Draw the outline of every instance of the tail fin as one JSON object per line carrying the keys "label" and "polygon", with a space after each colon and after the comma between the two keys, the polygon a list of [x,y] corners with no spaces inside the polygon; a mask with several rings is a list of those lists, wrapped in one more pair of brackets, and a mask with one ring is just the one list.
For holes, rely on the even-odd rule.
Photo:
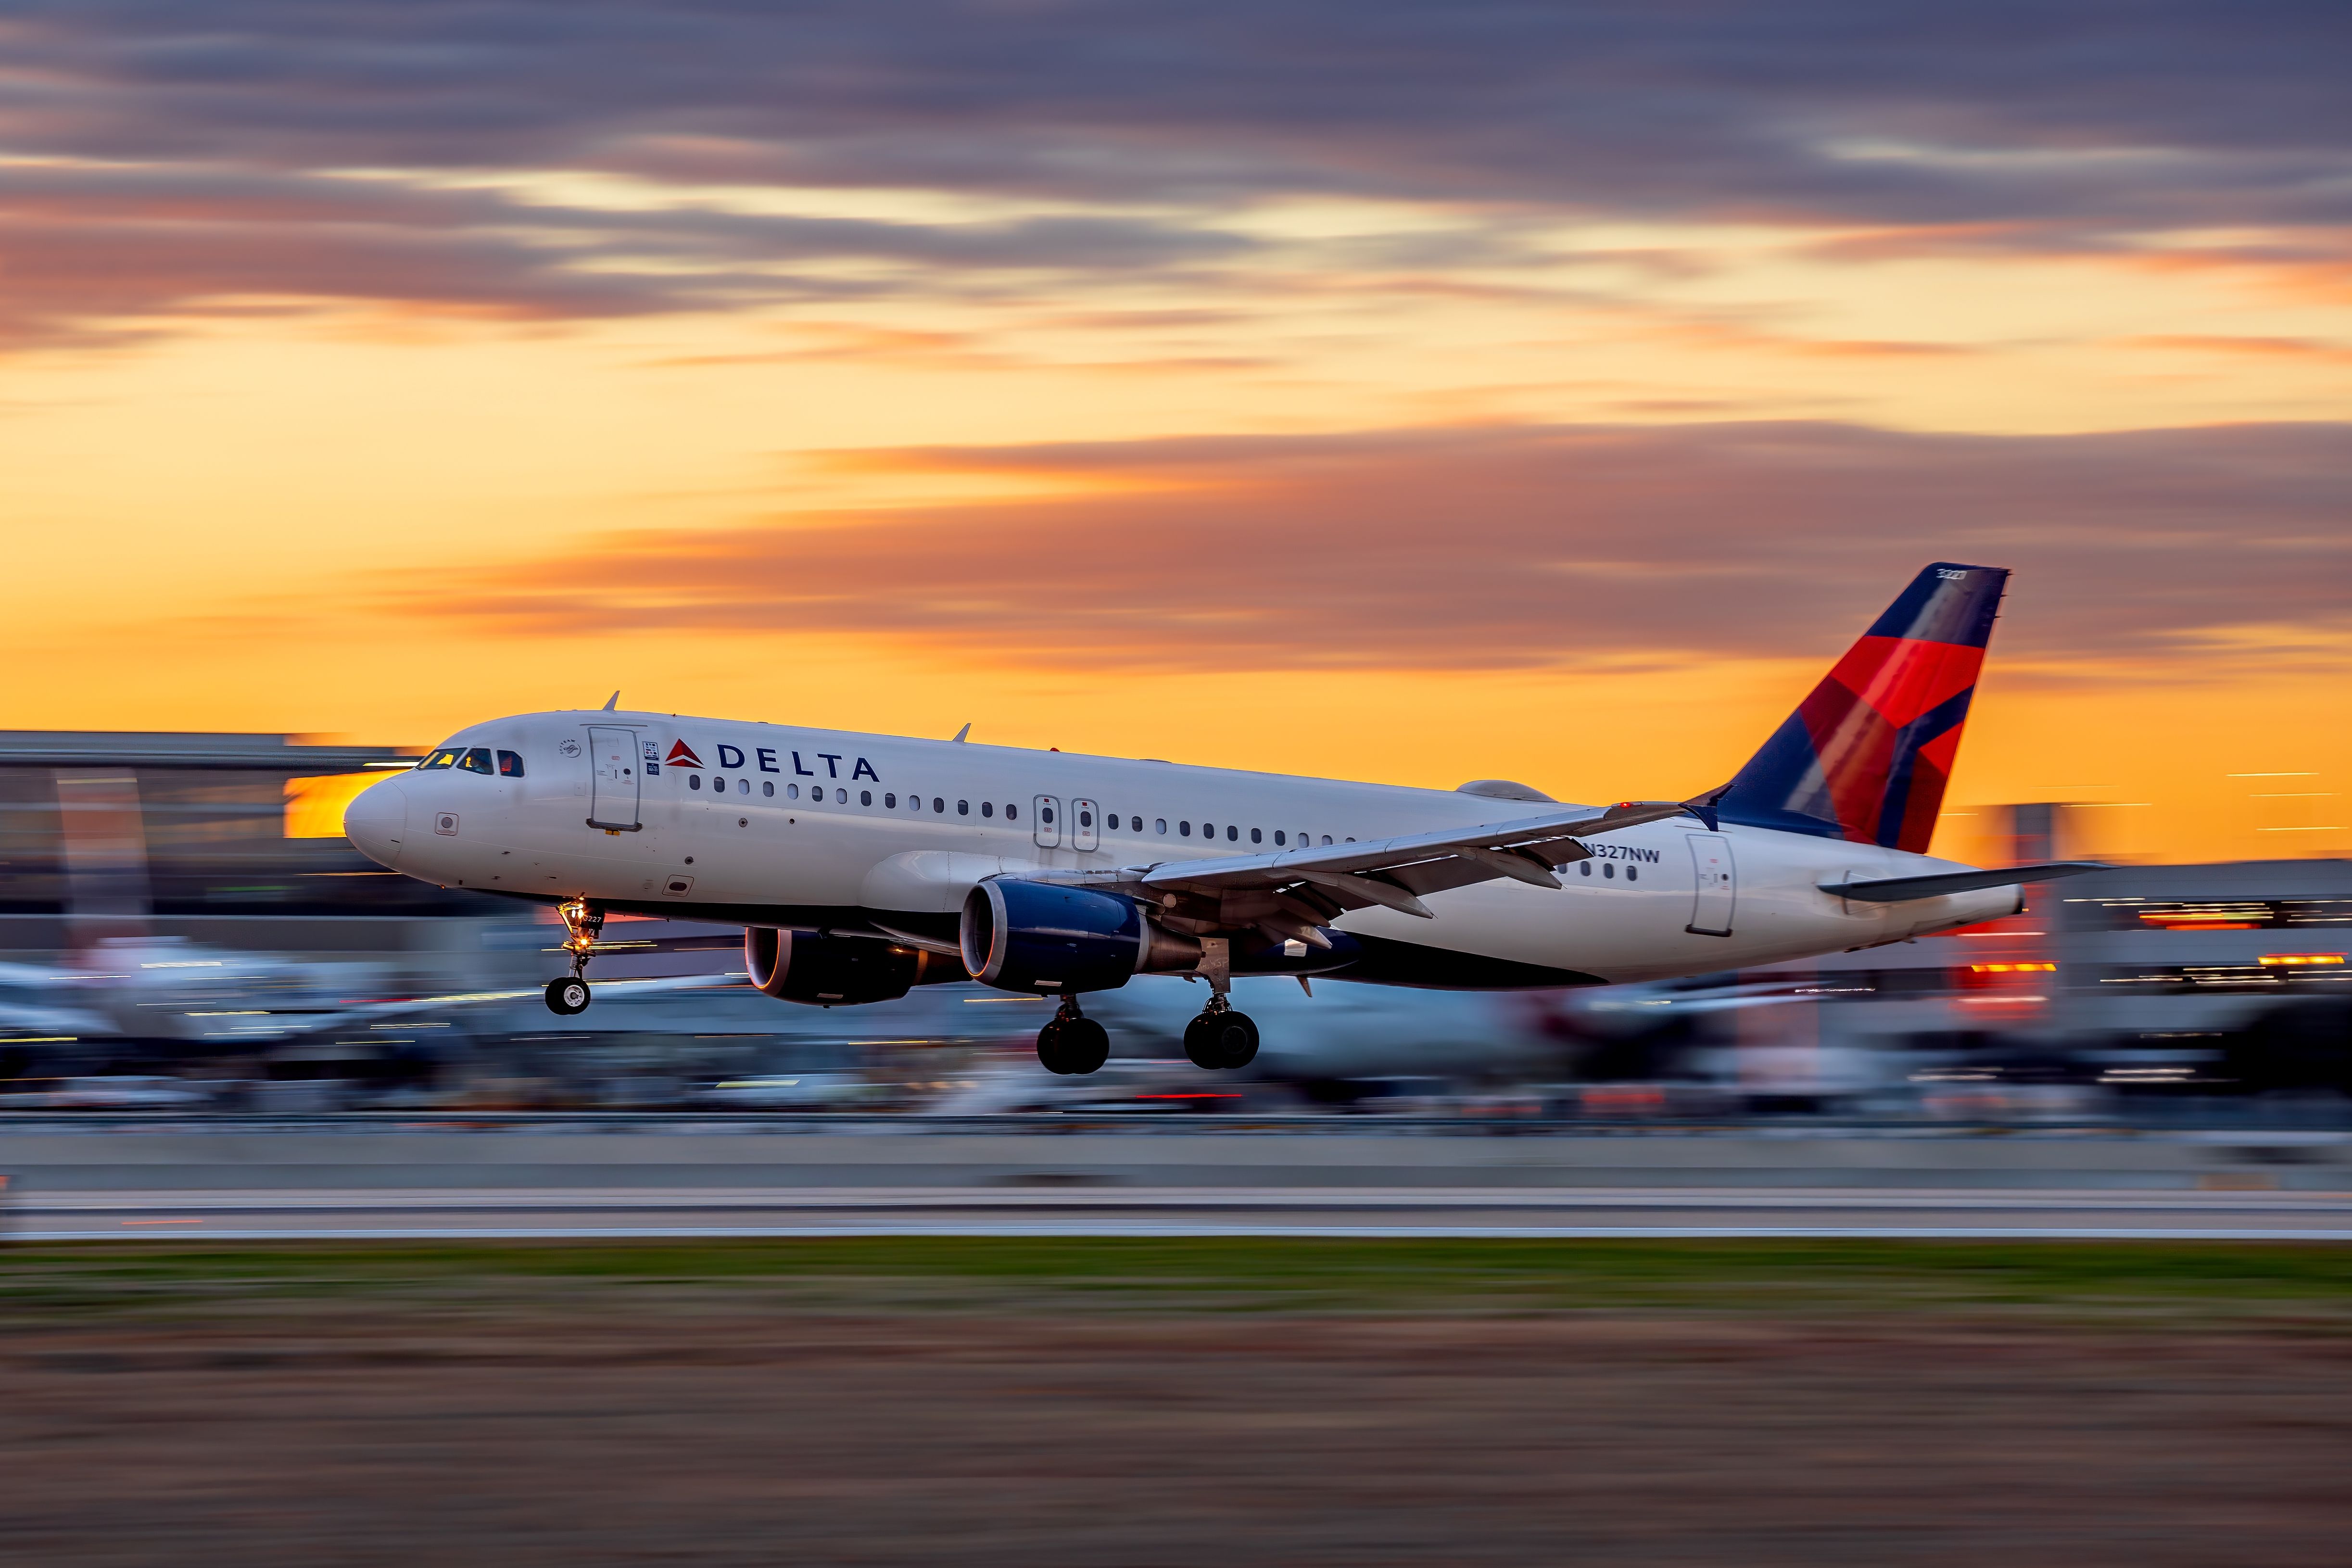
{"label": "tail fin", "polygon": [[1925,853],[1930,841],[2008,573],[2005,569],[1937,563],[1926,567],[1710,805],[1719,820]]}

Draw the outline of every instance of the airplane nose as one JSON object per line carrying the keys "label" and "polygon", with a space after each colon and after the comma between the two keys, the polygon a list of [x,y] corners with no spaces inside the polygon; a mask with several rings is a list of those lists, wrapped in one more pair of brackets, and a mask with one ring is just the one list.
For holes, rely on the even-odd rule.
{"label": "airplane nose", "polygon": [[344,827],[347,837],[362,853],[383,866],[396,868],[405,831],[406,798],[399,778],[391,776],[370,786],[352,798],[345,810]]}

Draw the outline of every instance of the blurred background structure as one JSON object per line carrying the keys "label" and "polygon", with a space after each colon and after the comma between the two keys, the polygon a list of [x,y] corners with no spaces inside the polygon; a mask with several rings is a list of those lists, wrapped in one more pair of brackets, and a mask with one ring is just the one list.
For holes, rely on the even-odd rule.
{"label": "blurred background structure", "polygon": [[[1286,981],[1244,981],[1244,1003],[1265,1024],[1265,1054],[1247,1074],[1202,1074],[1182,1061],[1179,1036],[1198,998],[1178,981],[1145,979],[1097,999],[1118,1056],[1095,1079],[1055,1079],[1035,1067],[1030,1046],[1044,1004],[970,985],[927,987],[899,1002],[828,1010],[773,1001],[741,985],[736,928],[617,918],[608,938],[643,947],[600,959],[601,999],[591,1014],[559,1019],[539,1001],[562,933],[550,910],[422,884],[366,862],[339,835],[341,803],[409,754],[393,748],[318,745],[275,734],[16,732],[0,740],[0,1110],[337,1110],[454,1109],[921,1113],[1353,1113],[1636,1122],[1740,1116],[2038,1121],[2193,1114],[2339,1119],[2352,1070],[2352,861],[2315,858],[2197,865],[2135,864],[2032,890],[2025,913],[1964,931],[1765,969],[1583,992],[1457,994],[1327,983],[1310,998]],[[1976,841],[2018,861],[2082,854],[2084,811],[2040,802],[1985,814]]]}

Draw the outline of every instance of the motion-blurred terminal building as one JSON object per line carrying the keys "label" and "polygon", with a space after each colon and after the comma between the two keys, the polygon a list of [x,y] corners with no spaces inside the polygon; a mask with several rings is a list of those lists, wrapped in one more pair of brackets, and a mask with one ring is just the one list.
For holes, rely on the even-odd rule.
{"label": "motion-blurred terminal building", "polygon": [[318,743],[282,734],[0,731],[0,954],[29,960],[57,955],[110,936],[178,936],[200,942],[287,952],[395,953],[441,945],[425,916],[515,915],[506,901],[437,889],[380,868],[353,851],[341,833],[341,806],[373,777],[412,765],[415,756],[400,748]]}
{"label": "motion-blurred terminal building", "polygon": [[[1749,972],[1749,981],[1792,976],[1812,1005],[1762,1008],[1740,1017],[1739,1042],[1761,1047],[1750,1059],[1792,1062],[1794,1077],[1836,1080],[1866,1057],[1886,1060],[1941,1046],[1956,1051],[1960,1080],[1976,1074],[1972,1052],[2018,1063],[2021,1042],[2118,1087],[2159,1087],[2175,1079],[2210,1079],[2212,1060],[2258,1037],[2293,1036],[2297,1052],[2322,1051],[2326,1062],[2237,1064],[2239,1075],[2267,1074],[2284,1085],[2352,1089],[2352,858],[2310,858],[2198,864],[2132,864],[2029,888],[2020,914],[1958,931]],[[2023,863],[2082,856],[2065,830],[2063,805],[2002,807],[2012,826],[2010,858]]]}

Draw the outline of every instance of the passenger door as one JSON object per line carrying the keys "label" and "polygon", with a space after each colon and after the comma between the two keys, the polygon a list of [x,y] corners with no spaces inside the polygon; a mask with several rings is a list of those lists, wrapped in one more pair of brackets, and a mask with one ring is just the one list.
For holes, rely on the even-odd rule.
{"label": "passenger door", "polygon": [[639,831],[640,777],[635,731],[592,725],[589,730],[592,765],[591,807],[587,825],[611,831]]}
{"label": "passenger door", "polygon": [[1048,848],[1058,847],[1061,841],[1060,804],[1057,798],[1040,795],[1034,797],[1033,804],[1034,821],[1033,835],[1034,844],[1040,847]]}
{"label": "passenger door", "polygon": [[1073,815],[1071,828],[1071,843],[1074,849],[1081,851],[1093,851],[1098,847],[1097,805],[1091,800],[1076,799],[1070,803]]}
{"label": "passenger door", "polygon": [[1686,931],[1692,933],[1727,937],[1731,934],[1736,896],[1736,873],[1729,839],[1719,834],[1689,834],[1688,838],[1696,879],[1693,911]]}

